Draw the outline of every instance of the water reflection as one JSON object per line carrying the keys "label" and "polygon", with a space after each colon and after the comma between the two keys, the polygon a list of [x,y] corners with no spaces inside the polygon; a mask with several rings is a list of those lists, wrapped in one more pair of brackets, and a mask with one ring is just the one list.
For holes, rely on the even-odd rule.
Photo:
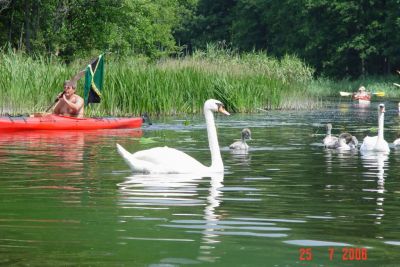
{"label": "water reflection", "polygon": [[357,102],[359,103],[355,103],[355,106],[361,109],[368,109],[370,105],[371,102],[369,101],[364,101],[366,102],[362,101]]}
{"label": "water reflection", "polygon": [[[38,176],[38,178],[34,179],[35,183],[29,183],[28,188],[35,190],[34,192],[38,192],[42,190],[50,191],[57,190],[65,192],[81,191],[79,184],[82,179],[85,169],[84,158],[85,136],[82,132],[39,131],[33,131],[29,132],[21,131],[22,132],[4,133],[0,133],[0,164],[5,164],[19,166],[18,170],[29,169],[33,177]],[[43,175],[43,170],[47,170],[46,175]],[[70,177],[69,182],[63,178]],[[21,186],[27,186],[23,182]]]}
{"label": "water reflection", "polygon": [[[102,148],[99,144],[106,142],[109,138],[125,136],[130,138],[133,137],[140,137],[142,134],[141,130],[135,129],[127,131],[122,130],[86,131],[27,131],[5,132],[0,133],[0,165],[9,167],[2,170],[5,176],[8,170],[10,175],[28,170],[30,174],[29,178],[18,176],[17,179],[24,183],[18,184],[22,188],[27,187],[31,189],[41,190],[46,189],[51,190],[74,191],[79,191],[83,190],[82,185],[86,180],[85,175],[92,177],[97,163],[97,158],[102,156]],[[10,167],[14,165],[14,169]]]}
{"label": "water reflection", "polygon": [[212,255],[211,251],[214,247],[213,246],[214,243],[219,243],[218,234],[214,233],[214,232],[218,226],[220,220],[220,216],[216,212],[216,208],[220,206],[220,203],[223,195],[221,190],[220,190],[223,186],[223,174],[217,174],[211,178],[210,184],[209,193],[207,197],[207,205],[205,206],[204,213],[205,228],[202,232],[202,238],[200,250],[200,254],[199,259],[205,261],[209,262],[213,262],[219,258]]}
{"label": "water reflection", "polygon": [[[64,168],[69,170],[74,169],[82,170],[83,166],[85,149],[90,145],[101,143],[104,139],[114,136],[140,137],[143,132],[139,129],[133,129],[123,130],[119,129],[117,130],[81,131],[28,131],[6,132],[0,133],[0,162],[6,163],[16,159],[9,156],[12,154],[22,156],[26,164],[31,166]],[[94,154],[97,152],[93,151],[89,154]],[[97,149],[94,145],[92,149]]]}
{"label": "water reflection", "polygon": [[[220,189],[223,187],[223,183],[224,175],[216,173],[208,177],[194,174],[166,174],[148,175],[137,174],[127,177],[125,181],[118,184],[121,196],[120,201],[120,205],[124,208],[153,209],[168,209],[179,206],[191,206],[189,207],[203,206],[203,220],[174,220],[167,224],[159,225],[163,227],[186,229],[202,229],[198,260],[209,262],[214,262],[218,257],[212,255],[211,251],[214,247],[214,244],[219,243],[219,235],[214,232],[219,226],[220,216],[216,210],[220,205],[223,193]],[[210,184],[205,203],[201,194],[200,184],[210,178]],[[187,216],[191,214],[178,214],[178,216]],[[150,240],[151,236],[144,239]],[[165,263],[166,259],[160,261]]]}
{"label": "water reflection", "polygon": [[385,175],[385,171],[388,167],[388,154],[381,152],[361,152],[361,157],[363,161],[363,165],[367,170],[364,174],[365,177],[370,177],[376,179],[376,188],[371,189],[369,188],[362,190],[368,192],[376,192],[376,213],[372,215],[376,217],[375,224],[381,224],[381,221],[384,215],[384,208],[383,206],[385,197],[383,196],[386,192],[385,187],[385,179],[387,175]]}
{"label": "water reflection", "polygon": [[[167,228],[166,234],[177,231],[173,236],[180,236],[189,234],[192,238],[179,239],[154,237],[150,234],[139,237],[126,225],[120,230],[121,234],[120,239],[129,240],[163,241],[176,242],[196,242],[198,236],[198,255],[195,260],[210,263],[216,262],[220,258],[220,254],[213,252],[217,249],[217,245],[222,241],[222,236],[234,236],[268,238],[278,238],[287,237],[287,231],[292,230],[287,227],[275,227],[279,223],[286,224],[304,222],[286,219],[238,217],[230,218],[226,212],[219,210],[224,198],[224,192],[232,192],[257,191],[257,188],[245,187],[224,187],[224,174],[216,174],[203,177],[199,175],[177,174],[135,174],[125,178],[125,181],[118,184],[119,192],[119,206],[123,209],[137,209],[142,210],[141,214],[145,213],[148,216],[136,216],[132,211],[120,218],[124,223],[129,219],[137,220],[154,221],[157,225],[152,227]],[[153,217],[147,213],[153,211],[160,216],[160,210],[176,211],[176,207],[189,208],[186,212],[181,212],[168,215],[165,217]],[[246,203],[251,200],[244,196],[229,200]],[[169,259],[162,259],[160,263],[174,263]],[[204,186],[209,188],[204,192]],[[184,262],[189,259],[179,259]],[[170,221],[169,217],[176,217]]]}
{"label": "water reflection", "polygon": [[251,156],[248,150],[229,150],[230,155],[231,154],[233,161],[239,165],[242,165],[249,166],[251,161]]}
{"label": "water reflection", "polygon": [[198,175],[182,174],[134,174],[134,175],[127,177],[124,182],[118,184],[121,195],[120,204],[126,208],[148,209],[155,208],[167,208],[171,206],[201,205],[203,203],[196,198],[198,194],[197,189],[198,184],[201,180],[202,176]]}
{"label": "water reflection", "polygon": [[355,149],[351,150],[346,150],[330,149],[324,148],[324,154],[327,172],[327,173],[331,174],[335,173],[334,172],[335,167],[340,167],[341,169],[352,168],[354,167],[354,161],[358,153],[359,152]]}

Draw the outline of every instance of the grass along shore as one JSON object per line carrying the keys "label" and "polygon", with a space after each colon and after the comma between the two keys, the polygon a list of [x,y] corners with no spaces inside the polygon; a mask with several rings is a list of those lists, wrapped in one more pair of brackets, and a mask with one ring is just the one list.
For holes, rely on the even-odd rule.
{"label": "grass along shore", "polygon": [[[338,95],[340,91],[356,91],[360,83],[369,88],[375,87],[390,97],[399,97],[400,89],[392,85],[398,77],[393,76],[390,81],[379,80],[347,81],[337,82],[321,79],[313,80],[313,70],[295,57],[287,56],[280,60],[257,53],[239,55],[209,48],[207,52],[197,52],[192,56],[179,59],[165,59],[155,63],[142,58],[117,58],[105,56],[105,76],[102,102],[86,107],[86,116],[120,116],[137,115],[147,112],[152,115],[185,114],[201,112],[204,101],[210,97],[221,100],[230,112],[256,112],[262,109],[309,109],[321,106],[323,97]],[[85,66],[89,60],[77,60],[67,65],[55,58],[38,57],[32,58],[20,53],[0,53],[0,113],[21,114],[45,111],[53,102],[57,94],[62,91],[63,82],[71,77]],[[77,93],[83,97],[83,79],[78,84]]]}

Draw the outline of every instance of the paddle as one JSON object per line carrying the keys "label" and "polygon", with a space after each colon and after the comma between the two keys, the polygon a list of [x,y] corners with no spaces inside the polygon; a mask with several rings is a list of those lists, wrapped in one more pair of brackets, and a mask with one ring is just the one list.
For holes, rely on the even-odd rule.
{"label": "paddle", "polygon": [[400,87],[400,84],[394,83],[393,82],[394,85]]}
{"label": "paddle", "polygon": [[340,91],[340,96],[350,96],[354,94],[350,92],[346,92]]}
{"label": "paddle", "polygon": [[64,92],[61,92],[55,100],[51,105],[51,106],[48,107],[45,112],[46,114],[52,107],[53,109],[53,107],[59,100],[64,94],[66,92],[62,91]]}
{"label": "paddle", "polygon": [[[379,92],[374,92],[371,94],[381,97],[385,96],[385,92],[377,91]],[[345,92],[341,91],[340,94],[340,96],[351,96],[354,94],[350,92]],[[398,86],[400,86],[399,84]]]}

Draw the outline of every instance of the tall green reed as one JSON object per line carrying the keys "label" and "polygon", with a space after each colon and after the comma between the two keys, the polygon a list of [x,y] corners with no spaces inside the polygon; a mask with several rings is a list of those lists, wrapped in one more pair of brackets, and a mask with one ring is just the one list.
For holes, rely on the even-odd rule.
{"label": "tall green reed", "polygon": [[[260,109],[299,108],[310,108],[320,104],[307,90],[312,81],[313,70],[294,56],[286,56],[279,60],[262,53],[239,54],[210,47],[209,51],[199,51],[190,57],[175,59],[165,59],[158,62],[149,62],[140,58],[126,58],[106,57],[105,80],[101,104],[93,104],[86,108],[86,116],[123,115],[138,115],[144,112],[155,114],[201,113],[204,101],[209,98],[215,98],[224,102],[229,110],[237,112],[254,112]],[[0,112],[27,113],[44,111],[51,104],[55,97],[62,89],[63,81],[70,78],[85,66],[82,60],[78,60],[69,65],[65,65],[56,58],[31,57],[18,53],[1,53],[0,58]],[[79,81],[77,94],[83,95],[83,81]]]}
{"label": "tall green reed", "polygon": [[72,70],[68,68],[56,59],[43,57],[39,56],[34,58],[18,53],[0,53],[0,112],[22,113],[39,112],[44,110],[51,102],[55,97],[62,89],[63,81],[72,75]]}

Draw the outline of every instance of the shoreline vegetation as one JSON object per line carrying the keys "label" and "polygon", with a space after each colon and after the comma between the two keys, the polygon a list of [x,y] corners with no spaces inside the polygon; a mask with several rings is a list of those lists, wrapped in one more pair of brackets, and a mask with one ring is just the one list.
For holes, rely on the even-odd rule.
{"label": "shoreline vegetation", "polygon": [[[86,107],[85,116],[126,116],[139,115],[145,112],[151,115],[169,115],[201,113],[204,99],[213,98],[221,100],[230,112],[248,113],[274,109],[310,109],[322,107],[327,97],[339,97],[339,91],[355,92],[361,84],[372,92],[379,91],[385,92],[385,98],[400,98],[400,88],[396,88],[392,82],[400,82],[400,76],[368,77],[363,79],[334,81],[327,78],[314,78],[314,70],[305,64],[297,57],[288,55],[280,59],[273,58],[258,52],[239,54],[210,47],[205,51],[199,51],[190,56],[179,58],[168,58],[153,62],[141,57],[118,57],[106,54],[103,95],[101,103]],[[7,113],[12,115],[44,112],[53,102],[57,94],[62,91],[63,82],[84,68],[87,63],[82,58],[67,65],[55,57],[30,57],[22,53],[2,52],[0,56],[0,115]],[[77,93],[83,97],[83,78],[79,81]]]}

